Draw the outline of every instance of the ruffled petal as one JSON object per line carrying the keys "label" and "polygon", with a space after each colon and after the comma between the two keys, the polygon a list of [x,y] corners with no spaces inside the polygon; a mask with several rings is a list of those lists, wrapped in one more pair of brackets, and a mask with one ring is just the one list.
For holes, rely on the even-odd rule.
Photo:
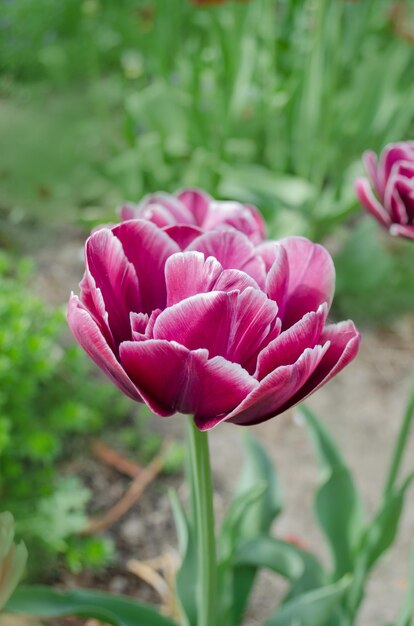
{"label": "ruffled petal", "polygon": [[211,196],[205,192],[195,188],[179,190],[175,195],[180,202],[185,205],[192,215],[194,216],[195,222],[198,226],[202,225],[207,214],[209,205],[212,200]]}
{"label": "ruffled petal", "polygon": [[189,297],[197,294],[211,291],[223,269],[220,263],[213,257],[205,258],[201,252],[193,251],[190,252],[173,254],[167,261],[165,267],[165,275],[167,290],[167,306],[169,307]]}
{"label": "ruffled petal", "polygon": [[121,391],[134,400],[138,401],[142,401],[141,397],[137,389],[120,364],[109,346],[98,325],[76,296],[72,294],[69,302],[67,316],[69,326],[75,338],[85,351],[91,358],[117,386]]}
{"label": "ruffled petal", "polygon": [[366,172],[377,194],[380,194],[380,183],[378,175],[378,167],[377,156],[373,151],[369,150],[364,152],[362,159]]}
{"label": "ruffled petal", "polygon": [[265,280],[266,276],[264,263],[261,257],[257,255],[252,244],[245,235],[235,230],[229,228],[224,230],[207,232],[195,239],[188,248],[188,250],[197,250],[204,253],[205,257],[213,256],[220,262],[224,269],[238,269],[243,271],[249,275],[256,281],[260,288],[264,287]]}
{"label": "ruffled petal", "polygon": [[[179,199],[172,195],[162,192],[158,192],[147,196],[138,204],[138,213],[137,217],[151,221],[161,227],[169,225],[182,224],[196,225],[195,219],[191,211]],[[162,222],[158,221],[162,216]]]}
{"label": "ruffled petal", "polygon": [[185,250],[192,242],[196,238],[200,236],[203,232],[201,228],[197,226],[183,225],[181,224],[179,225],[168,226],[163,228],[164,232],[174,241],[176,242],[181,250]]}
{"label": "ruffled petal", "polygon": [[282,321],[282,327],[286,329],[300,319],[309,311],[316,311],[320,305],[326,302],[329,308],[332,302],[335,284],[335,269],[331,256],[323,246],[314,243],[303,237],[286,237],[279,242],[284,248],[287,254],[289,269],[289,281]]}
{"label": "ruffled petal", "polygon": [[260,243],[264,236],[265,230],[264,221],[258,212],[256,208],[250,205],[244,205],[235,201],[221,201],[211,200],[208,206],[208,210],[202,225],[205,230],[209,230],[216,229],[225,225],[230,226],[243,233],[254,243]]}
{"label": "ruffled petal", "polygon": [[125,342],[120,346],[121,362],[139,389],[145,401],[152,410],[162,416],[172,415],[176,411],[195,415],[198,422],[206,424],[208,428],[215,424],[218,419],[237,405],[258,384],[239,365],[230,363],[219,357],[208,359],[208,354],[206,350],[191,351],[175,342],[151,340],[143,342]]}
{"label": "ruffled petal", "polygon": [[387,181],[394,166],[400,161],[414,161],[414,150],[412,146],[412,142],[400,142],[395,144],[390,144],[382,151],[379,162],[378,171],[380,194],[382,197],[385,192],[385,188]]}
{"label": "ruffled petal", "polygon": [[167,289],[167,306],[169,307],[191,296],[212,291],[230,291],[237,290],[242,291],[249,287],[258,288],[258,284],[249,276],[240,270],[224,270],[219,262],[213,257],[205,258],[203,253],[195,251],[173,254],[167,261],[165,267],[165,274]]}
{"label": "ruffled petal", "polygon": [[299,321],[282,333],[262,350],[258,357],[256,371],[254,375],[258,380],[261,380],[274,370],[284,365],[294,364],[306,348],[313,348],[320,342],[328,311],[326,304],[322,304],[316,312],[309,312]]}
{"label": "ruffled petal", "polygon": [[408,225],[392,224],[389,229],[390,234],[394,236],[407,238],[408,239],[414,239],[414,225]]}
{"label": "ruffled petal", "polygon": [[269,298],[273,300],[277,303],[279,311],[279,317],[283,319],[288,292],[289,280],[289,263],[287,253],[283,246],[275,242],[271,249],[266,252],[267,258],[270,259],[270,254],[274,255],[274,259],[267,274],[266,283],[266,292]]}
{"label": "ruffled petal", "polygon": [[[91,235],[86,244],[86,278],[83,284],[83,297],[88,301],[90,296],[94,303],[94,313],[98,312],[103,317],[102,300],[108,315],[108,323],[116,344],[131,337],[130,332],[129,315],[131,311],[139,311],[141,307],[140,287],[136,271],[126,256],[120,241],[114,236],[114,232],[105,227]],[[89,283],[89,292],[85,288],[85,282]],[[94,286],[89,279],[89,275],[94,279]]]}
{"label": "ruffled petal", "polygon": [[327,326],[322,334],[320,341],[329,343],[329,347],[315,371],[303,387],[283,408],[283,411],[304,400],[324,385],[335,376],[351,362],[356,356],[358,352],[360,341],[360,335],[352,321],[346,321]]}
{"label": "ruffled petal", "polygon": [[244,292],[213,292],[192,296],[167,309],[160,314],[154,325],[154,338],[177,342],[191,350],[202,348],[207,349],[211,358],[220,355],[230,361],[242,364],[252,356],[273,329],[277,314],[277,307],[262,291],[248,287]]}
{"label": "ruffled petal", "polygon": [[282,412],[283,408],[289,400],[297,393],[310,377],[317,367],[329,347],[329,343],[323,346],[318,345],[311,349],[307,349],[303,352],[295,363],[279,367],[263,379],[257,388],[246,397],[235,410],[228,414],[226,420],[239,425],[249,425],[261,423]]}
{"label": "ruffled petal", "polygon": [[[166,234],[150,222],[143,220],[131,220],[122,223],[115,227],[112,232],[120,241],[126,256],[133,265],[139,280],[141,299],[141,307],[140,312],[148,313],[157,308],[164,308],[166,303],[166,289],[164,271],[165,263],[170,255],[180,251],[178,245]],[[139,311],[131,307],[130,310]]]}
{"label": "ruffled petal", "polygon": [[364,178],[358,178],[355,182],[355,192],[360,202],[384,227],[388,228],[391,223],[391,218],[387,211],[374,195],[371,188],[368,180]]}

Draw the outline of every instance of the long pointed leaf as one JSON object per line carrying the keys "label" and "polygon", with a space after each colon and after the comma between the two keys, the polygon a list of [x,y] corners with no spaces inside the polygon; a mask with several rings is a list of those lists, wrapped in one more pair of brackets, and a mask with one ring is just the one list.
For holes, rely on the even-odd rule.
{"label": "long pointed leaf", "polygon": [[323,626],[329,620],[336,609],[339,605],[350,583],[350,579],[347,577],[342,579],[334,584],[306,593],[295,598],[283,605],[277,612],[275,616],[266,622],[264,626]]}
{"label": "long pointed leaf", "polygon": [[323,472],[322,483],[315,496],[315,511],[320,525],[328,540],[335,566],[335,578],[339,579],[345,574],[352,571],[354,559],[354,549],[362,534],[362,503],[351,474],[338,448],[327,431],[312,412],[306,407],[302,405],[300,409],[304,417]]}
{"label": "long pointed leaf", "polygon": [[23,613],[38,617],[57,617],[69,615],[76,615],[84,617],[92,617],[116,626],[177,626],[174,622],[158,613],[152,608],[129,599],[105,593],[86,590],[75,590],[67,592],[60,592],[48,587],[38,586],[20,586],[6,605],[5,611]]}

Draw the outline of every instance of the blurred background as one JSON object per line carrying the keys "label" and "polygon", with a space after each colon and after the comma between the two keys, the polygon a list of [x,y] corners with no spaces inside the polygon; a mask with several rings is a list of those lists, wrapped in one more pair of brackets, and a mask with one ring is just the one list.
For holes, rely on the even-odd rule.
{"label": "blurred background", "polygon": [[[104,382],[67,334],[64,316],[65,301],[81,277],[82,243],[93,225],[116,220],[118,206],[156,190],[172,191],[185,186],[200,186],[219,198],[231,198],[256,204],[266,217],[270,237],[300,234],[325,242],[335,257],[337,285],[334,315],[354,318],[361,326],[379,334],[404,323],[414,306],[414,270],[412,243],[389,238],[372,219],[363,215],[354,195],[353,180],[362,173],[361,156],[365,149],[381,150],[386,143],[414,137],[414,2],[408,0],[241,0],[214,2],[192,0],[0,0],[0,508],[12,510],[32,554],[42,553],[42,560],[31,559],[34,578],[48,580],[112,567],[127,544],[128,527],[116,535],[82,536],[89,513],[108,503],[90,494],[106,490],[108,499],[119,497],[125,485],[113,481],[92,457],[90,440],[110,441],[120,453],[147,463],[161,447],[161,436],[153,431],[148,417]],[[170,454],[163,484],[174,484],[184,453],[177,443]],[[162,494],[161,515],[161,529],[169,514]]]}

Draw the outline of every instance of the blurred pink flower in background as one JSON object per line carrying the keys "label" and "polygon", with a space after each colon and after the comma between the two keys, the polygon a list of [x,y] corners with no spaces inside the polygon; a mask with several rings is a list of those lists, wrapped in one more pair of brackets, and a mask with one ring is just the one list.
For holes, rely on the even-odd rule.
{"label": "blurred pink flower in background", "polygon": [[391,235],[414,239],[414,140],[387,145],[378,159],[371,150],[364,153],[363,159],[368,178],[358,178],[355,184],[355,188],[358,199],[362,204],[379,222],[382,226],[389,230]]}
{"label": "blurred pink flower in background", "polygon": [[216,201],[206,192],[196,189],[184,189],[173,195],[165,193],[158,193],[147,196],[138,204],[126,204],[121,209],[121,218],[125,220],[139,218],[151,221],[170,235],[183,248],[203,232],[231,226],[247,235],[253,243],[260,243],[265,238],[265,223],[257,208],[248,204],[242,204],[236,201]]}
{"label": "blurred pink flower in background", "polygon": [[[263,422],[301,401],[329,380],[356,356],[360,336],[351,321],[325,326],[334,291],[335,274],[332,259],[324,248],[301,237],[291,237],[277,241],[264,241],[255,246],[245,233],[218,222],[218,229],[197,233],[184,248],[171,236],[170,227],[142,219],[132,219],[110,228],[103,228],[93,233],[86,243],[84,276],[79,297],[72,295],[69,303],[68,320],[74,336],[90,356],[123,392],[135,400],[145,402],[157,415],[168,416],[176,412],[192,414],[199,429],[207,430],[224,421],[245,425]],[[208,204],[208,196],[197,192],[192,201],[178,200],[195,216],[196,198]],[[150,206],[166,207],[148,200],[138,210],[142,216]],[[233,203],[243,215],[245,206]],[[252,239],[262,232],[261,226]]]}

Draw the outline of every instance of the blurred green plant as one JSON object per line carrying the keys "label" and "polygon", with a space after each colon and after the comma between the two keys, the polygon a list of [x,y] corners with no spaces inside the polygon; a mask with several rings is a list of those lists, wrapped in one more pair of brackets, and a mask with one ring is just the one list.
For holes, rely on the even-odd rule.
{"label": "blurred green plant", "polygon": [[[42,107],[46,100],[45,120],[53,119],[50,103],[63,88],[74,91],[82,104],[76,115],[57,123],[56,137],[67,140],[69,126],[78,129],[77,120],[91,126],[96,144],[77,134],[78,162],[86,163],[94,183],[84,198],[79,198],[79,184],[69,184],[68,199],[72,191],[74,203],[101,203],[110,188],[118,191],[112,197],[135,200],[149,191],[195,185],[207,188],[213,195],[255,202],[265,210],[272,236],[301,232],[320,239],[358,209],[350,186],[361,152],[368,147],[378,151],[387,141],[406,138],[413,129],[414,114],[407,104],[414,97],[414,47],[400,26],[402,5],[405,24],[409,24],[410,4],[378,0],[358,2],[319,0],[252,0],[247,3],[231,2],[203,9],[186,0],[169,0],[167,9],[164,0],[125,0],[115,3],[105,0],[42,0],[35,5],[29,0],[15,0],[1,4],[0,67],[4,78],[33,92],[33,84],[46,83],[49,91],[41,97]],[[61,151],[53,141],[47,142],[52,169]],[[99,86],[93,98],[85,100],[85,80]],[[62,206],[60,184],[53,185],[52,196]],[[61,179],[62,184],[77,168],[75,159]],[[18,157],[8,168],[20,168]],[[111,130],[104,147],[102,136]],[[19,151],[28,154],[22,141]],[[46,158],[42,166],[47,175]]]}
{"label": "blurred green plant", "polygon": [[[42,302],[32,296],[26,285],[30,269],[25,261],[16,262],[2,252],[0,259],[0,496],[2,506],[13,511],[16,519],[18,533],[24,538],[32,555],[40,550],[52,557],[60,554],[67,555],[69,565],[74,567],[103,565],[112,551],[106,540],[92,538],[88,547],[83,540],[82,552],[73,538],[86,524],[86,508],[90,494],[77,478],[59,476],[59,464],[81,449],[83,437],[99,432],[105,425],[109,428],[127,414],[127,401],[109,386],[92,377],[87,363],[77,346],[71,345],[64,349],[62,341],[67,331],[63,311],[49,311]],[[39,562],[34,558],[30,563],[35,567],[40,563],[47,569],[44,557]]]}

